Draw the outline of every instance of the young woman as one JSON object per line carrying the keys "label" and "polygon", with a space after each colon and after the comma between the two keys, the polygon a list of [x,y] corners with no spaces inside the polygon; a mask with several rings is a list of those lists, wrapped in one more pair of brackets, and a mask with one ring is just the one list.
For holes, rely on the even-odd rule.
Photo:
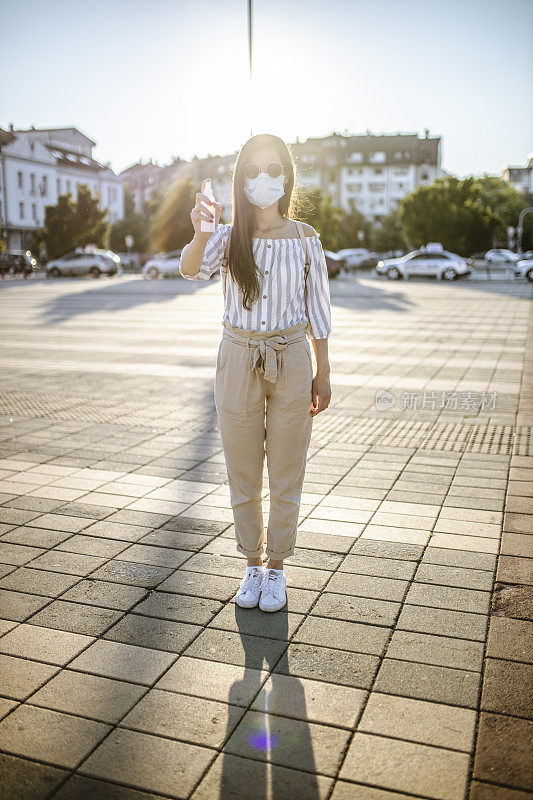
{"label": "young woman", "polygon": [[[220,224],[221,203],[215,203],[215,232],[201,232],[201,221],[214,219],[201,202],[211,203],[206,194],[196,193],[196,204],[190,215],[196,234],[182,252],[179,272],[190,280],[208,280],[216,270],[227,265],[222,336],[217,354],[214,394],[230,489],[237,549],[247,557],[248,565],[235,599],[239,606],[248,608],[258,606],[265,611],[277,611],[286,604],[286,580],[282,562],[294,553],[301,496],[313,418],[328,407],[331,397],[328,337],[331,331],[331,311],[327,266],[318,233],[310,226],[292,219],[294,206],[295,164],[287,146],[279,137],[266,134],[251,137],[241,148],[234,170],[232,196],[233,224]],[[265,569],[262,559],[265,539],[261,501],[265,452],[269,479],[270,501],[266,554],[269,558]],[[313,344],[317,367],[314,375],[307,333]]]}

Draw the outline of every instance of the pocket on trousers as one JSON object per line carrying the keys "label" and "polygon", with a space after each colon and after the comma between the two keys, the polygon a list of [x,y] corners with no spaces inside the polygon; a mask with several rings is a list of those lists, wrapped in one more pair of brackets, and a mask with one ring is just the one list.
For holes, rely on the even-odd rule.
{"label": "pocket on trousers", "polygon": [[215,374],[215,385],[214,390],[216,407],[218,412],[227,412],[235,414],[245,414],[249,384],[249,349],[227,339],[223,339],[217,359],[217,368]]}
{"label": "pocket on trousers", "polygon": [[312,396],[313,367],[308,342],[304,340],[289,346],[284,352],[283,356],[284,362],[284,386],[285,400],[284,407],[285,411],[308,412]]}

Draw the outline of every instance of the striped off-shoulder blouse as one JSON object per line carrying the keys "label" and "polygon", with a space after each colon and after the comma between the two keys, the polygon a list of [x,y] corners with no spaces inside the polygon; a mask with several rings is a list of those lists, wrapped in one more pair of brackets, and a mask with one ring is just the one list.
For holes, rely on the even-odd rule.
{"label": "striped off-shoulder blouse", "polygon": [[[258,277],[260,285],[260,296],[247,311],[242,304],[242,290],[227,271],[226,303],[222,320],[238,328],[267,331],[281,329],[307,321],[306,331],[311,339],[327,338],[331,332],[331,310],[328,271],[322,244],[318,235],[306,237],[311,261],[305,285],[305,262],[302,243],[299,237],[279,239],[254,237],[252,244],[255,261],[261,272]],[[180,263],[180,273],[189,280],[206,281],[220,268],[231,225],[220,223],[208,240],[199,272],[193,277],[182,272]]]}

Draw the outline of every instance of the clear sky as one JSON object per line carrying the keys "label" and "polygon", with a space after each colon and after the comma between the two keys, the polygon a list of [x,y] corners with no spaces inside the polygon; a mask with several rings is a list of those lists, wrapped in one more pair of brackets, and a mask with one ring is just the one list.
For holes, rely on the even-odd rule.
{"label": "clear sky", "polygon": [[443,137],[443,167],[456,175],[499,173],[504,164],[522,165],[533,150],[533,0],[270,0],[253,0],[254,80],[249,84],[246,0],[0,0],[0,127],[39,127],[76,126],[98,143],[94,155],[119,171],[141,158],[168,163],[173,154],[183,158],[236,152],[251,133],[271,132],[290,142],[337,132],[362,133],[429,132]]}

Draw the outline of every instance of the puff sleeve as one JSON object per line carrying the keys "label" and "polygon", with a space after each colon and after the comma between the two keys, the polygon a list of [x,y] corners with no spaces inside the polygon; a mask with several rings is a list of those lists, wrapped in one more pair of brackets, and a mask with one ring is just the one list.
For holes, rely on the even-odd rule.
{"label": "puff sleeve", "polygon": [[[206,245],[201,265],[198,273],[194,276],[183,273],[181,269],[181,256],[179,260],[179,271],[183,278],[195,281],[204,281],[209,280],[214,273],[220,268],[225,248],[228,240],[231,224],[219,224],[215,231],[211,235]],[[187,244],[182,253],[183,253],[188,245]]]}
{"label": "puff sleeve", "polygon": [[331,332],[331,307],[328,270],[324,252],[320,238],[316,235],[307,238],[310,254],[311,262],[308,274],[305,293],[307,312],[309,322],[308,329],[311,339],[327,338]]}

